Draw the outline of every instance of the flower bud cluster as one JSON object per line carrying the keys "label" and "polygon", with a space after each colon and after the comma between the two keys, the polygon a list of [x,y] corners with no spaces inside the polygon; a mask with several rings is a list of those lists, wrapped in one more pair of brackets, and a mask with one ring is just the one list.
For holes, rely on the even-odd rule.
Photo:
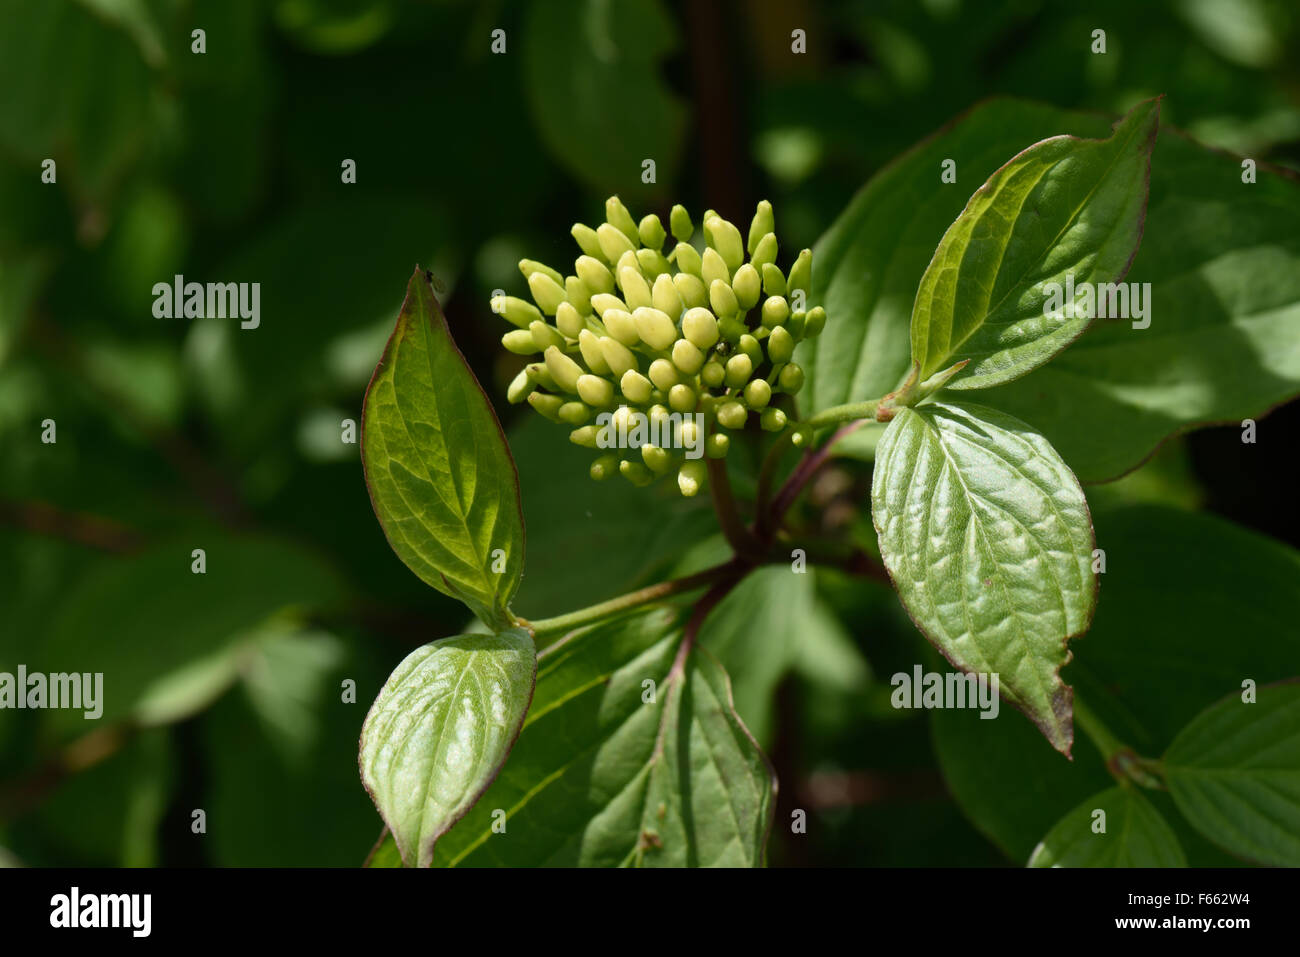
{"label": "flower bud cluster", "polygon": [[[696,412],[705,424],[704,453],[715,459],[727,455],[730,436],[754,418],[765,431],[782,432],[789,424],[776,399],[799,392],[805,373],[791,358],[800,340],[820,334],[827,316],[821,307],[807,308],[812,264],[811,250],[802,249],[787,273],[776,265],[778,250],[771,203],[760,202],[746,235],[710,209],[703,216],[702,243],[685,208],[673,206],[667,229],[653,213],[637,221],[616,196],[606,201],[605,221],[595,228],[575,223],[571,232],[581,251],[570,276],[532,259],[519,262],[533,301],[511,296],[494,297],[491,308],[515,327],[501,338],[508,351],[536,358],[509,384],[509,402],[528,402],[544,417],[571,427],[571,441],[601,451],[602,412],[680,422],[678,429],[697,429]],[[682,457],[682,447],[699,447],[694,434],[671,436],[678,441],[602,453],[591,466],[592,478],[603,479],[617,472],[638,485],[673,472],[684,495],[695,495],[706,479],[704,463]]]}

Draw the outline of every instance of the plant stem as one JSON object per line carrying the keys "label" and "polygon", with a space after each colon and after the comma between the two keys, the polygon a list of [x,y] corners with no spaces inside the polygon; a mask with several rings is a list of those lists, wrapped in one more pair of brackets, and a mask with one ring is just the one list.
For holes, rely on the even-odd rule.
{"label": "plant stem", "polygon": [[733,560],[685,577],[658,583],[563,615],[532,621],[520,619],[520,623],[531,630],[536,638],[568,632],[583,626],[596,623],[634,609],[657,602],[669,597],[713,584],[735,573],[739,563]]}
{"label": "plant stem", "polygon": [[1126,746],[1115,737],[1076,693],[1073,700],[1073,713],[1076,724],[1093,743],[1107,763]]}
{"label": "plant stem", "polygon": [[740,518],[723,459],[707,458],[707,465],[709,482],[714,509],[724,535],[736,554],[746,556],[756,556],[761,550],[761,546]]}
{"label": "plant stem", "polygon": [[832,448],[836,442],[862,425],[864,420],[859,419],[843,425],[818,449],[810,451],[800,462],[778,493],[769,512],[764,528],[770,531],[779,528],[783,517],[813,475],[829,457]]}
{"label": "plant stem", "polygon": [[817,428],[873,418],[882,399],[874,399],[864,402],[852,403],[836,406],[826,409],[809,419],[798,424]]}

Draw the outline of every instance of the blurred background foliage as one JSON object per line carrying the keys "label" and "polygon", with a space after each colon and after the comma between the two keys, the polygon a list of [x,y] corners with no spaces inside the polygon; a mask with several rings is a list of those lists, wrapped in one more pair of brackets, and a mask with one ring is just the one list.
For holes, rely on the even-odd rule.
{"label": "blurred background foliage", "polygon": [[[503,327],[486,306],[492,289],[521,293],[518,258],[571,261],[570,224],[598,219],[604,195],[618,191],[637,216],[680,202],[746,223],[757,198],[773,200],[784,247],[811,245],[873,172],[981,98],[1002,93],[1116,114],[1153,93],[1167,93],[1162,120],[1213,146],[1300,169],[1300,10],[1291,0],[1105,0],[1084,5],[1043,1],[801,2],[262,0],[0,0],[0,669],[106,671],[105,720],[89,725],[77,711],[0,714],[0,848],[6,861],[35,864],[359,864],[380,823],[356,776],[356,738],[367,707],[390,670],[413,646],[463,629],[465,610],[422,585],[391,553],[370,510],[355,446],[340,442],[342,420],[358,419],[365,385],[393,323],[413,262],[433,268],[453,332],[503,416],[521,472],[529,545],[519,613],[546,616],[600,599],[717,551],[708,512],[668,496],[658,505],[586,479],[586,453],[565,446],[561,433],[499,401],[518,363],[496,346]],[[810,808],[808,836],[777,836],[771,858],[779,864],[1016,864],[1070,801],[1048,802],[1057,774],[1107,778],[1084,757],[1068,768],[1030,732],[1023,743],[1034,783],[1008,769],[1006,812],[967,816],[953,798],[998,762],[941,776],[936,753],[979,750],[979,724],[891,709],[886,675],[934,659],[889,591],[825,575],[804,579],[755,580],[724,609],[714,643],[735,679],[741,709],[781,774],[781,809]],[[1141,472],[1089,493],[1095,507],[1163,502],[1157,514],[1118,511],[1135,535],[1173,510],[1204,507],[1297,545],[1300,526],[1278,443],[1244,462],[1235,427],[1172,442]],[[233,320],[154,318],[152,286],[179,273],[192,280],[261,283],[261,328],[242,331]],[[847,460],[821,477],[812,494],[842,525],[865,525],[869,467]],[[1130,609],[1142,627],[1143,596],[1101,600]],[[1089,53],[1093,29],[1107,30],[1107,55]],[[191,575],[192,549],[206,549],[207,574]],[[806,30],[807,54],[791,54],[791,30]],[[641,183],[642,159],[655,159],[657,182]],[[57,183],[40,182],[44,159],[57,161]],[[56,422],[57,444],[41,443],[44,419]],[[356,184],[341,183],[343,160],[356,161]],[[192,30],[205,30],[206,53],[191,53]],[[206,834],[191,832],[193,810],[206,811]],[[506,53],[490,52],[494,29],[505,30]]]}

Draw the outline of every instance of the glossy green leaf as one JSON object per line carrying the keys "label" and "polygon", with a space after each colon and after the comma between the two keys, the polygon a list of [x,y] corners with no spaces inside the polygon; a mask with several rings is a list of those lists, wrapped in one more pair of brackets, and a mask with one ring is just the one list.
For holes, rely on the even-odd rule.
{"label": "glossy green leaf", "polygon": [[[1095,795],[1073,809],[1058,822],[1035,849],[1028,862],[1028,867],[1185,867],[1187,862],[1177,837],[1160,814],[1135,787],[1116,786]],[[1104,820],[1104,831],[1096,831]]]}
{"label": "glossy green leaf", "polygon": [[1058,284],[1057,297],[1071,276],[1073,287],[1119,282],[1126,273],[1141,240],[1151,153],[1158,128],[1159,99],[1137,106],[1106,140],[1082,140],[1065,135],[1046,140],[1020,152],[981,186],[941,240],[918,288],[910,329],[913,361],[920,363],[921,381],[965,358],[971,363],[948,385],[952,389],[978,389],[1013,380],[1043,364],[1081,334],[1092,320],[1092,311],[1050,302],[1048,284]]}
{"label": "glossy green leaf", "polygon": [[577,633],[541,655],[535,699],[511,759],[486,795],[442,841],[436,863],[448,866],[753,866],[761,864],[772,815],[775,784],[766,760],[735,713],[725,672],[704,649],[695,648],[684,668],[673,669],[681,639],[673,611],[658,611]]}
{"label": "glossy green leaf", "polygon": [[1086,631],[1096,603],[1096,580],[1091,571],[1092,527],[1084,495],[1073,475],[1042,436],[1021,422],[992,409],[972,404],[933,403],[899,411],[878,445],[872,492],[872,510],[883,559],[905,607],[924,634],[954,664],[967,671],[998,674],[1002,696],[1027,713],[1057,749],[1068,754],[1073,740],[1070,690],[1061,680],[1059,670],[1069,659],[1067,640]]}
{"label": "glossy green leaf", "polygon": [[1246,703],[1239,692],[1207,709],[1178,735],[1164,756],[1166,783],[1179,809],[1201,834],[1230,852],[1253,861],[1280,866],[1300,867],[1300,682],[1257,687],[1257,701]]}
{"label": "glossy green leaf", "polygon": [[[1097,542],[1107,555],[1102,597],[1087,638],[1074,644],[1075,658],[1062,673],[1114,734],[1140,754],[1153,757],[1162,753],[1183,727],[1211,703],[1237,688],[1246,675],[1263,684],[1292,676],[1300,656],[1300,637],[1294,627],[1296,581],[1300,581],[1300,554],[1268,538],[1212,516],[1153,506],[1129,506],[1095,511]],[[1112,782],[1094,745],[1085,737],[1075,748],[1072,763],[1051,751],[1028,723],[1009,712],[990,722],[969,711],[935,711],[932,716],[935,747],[948,789],[974,823],[1014,861],[1026,861],[1036,843],[1068,809]],[[1227,862],[1185,825],[1172,807],[1168,816],[1194,866],[1217,865]],[[1249,587],[1243,586],[1242,569],[1250,569]]]}
{"label": "glossy green leaf", "polygon": [[655,159],[657,183],[670,182],[681,151],[685,129],[685,109],[660,76],[660,62],[677,49],[675,23],[658,0],[576,0],[532,0],[521,36],[526,91],[544,142],[559,161],[581,179],[600,190],[617,192],[635,184],[641,189],[642,161]]}
{"label": "glossy green leaf", "polygon": [[488,625],[501,628],[511,623],[507,607],[520,579],[524,549],[524,532],[516,470],[495,413],[451,337],[432,290],[429,275],[417,268],[409,284],[397,325],[367,391],[362,428],[362,454],[370,495],[378,518],[395,552],[425,583],[464,602]]}
{"label": "glossy green leaf", "polygon": [[394,670],[370,709],[361,732],[360,753],[362,780],[395,838],[405,863],[429,867],[439,838],[472,807],[502,767],[519,732],[533,695],[537,657],[530,633],[518,627],[495,635],[462,636],[435,641],[414,651]]}
{"label": "glossy green leaf", "polygon": [[[1270,407],[1300,393],[1300,340],[1288,333],[1300,314],[1300,240],[1293,226],[1300,216],[1300,188],[1292,178],[1261,167],[1256,184],[1242,184],[1240,160],[1207,149],[1167,129],[1151,157],[1150,195],[1141,245],[1125,281],[1151,283],[1151,327],[1135,330],[1129,321],[1099,321],[1054,360],[1019,380],[990,390],[980,401],[1016,415],[1041,430],[1083,481],[1103,481],[1136,467],[1165,437],[1200,423],[1258,417]],[[972,109],[868,181],[816,247],[812,301],[825,305],[830,319],[822,336],[801,345],[798,360],[806,369],[812,410],[878,397],[895,388],[909,364],[908,324],[916,289],[942,235],[961,211],[966,190],[937,184],[937,170],[946,157],[957,162],[958,184],[981,182],[1028,145],[1062,133],[1098,139],[1109,134],[1104,117],[1015,100],[992,100]]]}

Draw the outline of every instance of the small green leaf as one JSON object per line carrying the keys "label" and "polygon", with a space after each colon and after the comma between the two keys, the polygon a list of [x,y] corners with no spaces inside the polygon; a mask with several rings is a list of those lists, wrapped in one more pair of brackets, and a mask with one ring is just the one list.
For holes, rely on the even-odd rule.
{"label": "small green leaf", "polygon": [[536,672],[536,656],[532,638],[525,630],[516,628],[494,635],[459,636],[434,642],[416,649],[394,670],[370,709],[361,733],[360,756],[362,779],[394,837],[404,862],[430,867],[436,841],[472,807],[502,767],[519,732],[533,694]]}
{"label": "small green leaf", "polygon": [[397,325],[367,391],[362,428],[362,456],[374,510],[395,553],[427,584],[466,603],[487,625],[500,629],[512,623],[507,607],[520,579],[524,552],[524,531],[516,470],[496,415],[453,340],[432,291],[429,275],[417,268],[409,283]]}
{"label": "small green leaf", "polygon": [[1069,274],[1075,285],[1119,282],[1127,271],[1140,244],[1146,207],[1150,161],[1158,123],[1159,99],[1136,106],[1107,140],[1082,140],[1065,135],[1045,140],[1017,155],[980,187],[944,236],[918,288],[911,323],[912,358],[921,365],[921,382],[965,357],[972,361],[948,387],[954,390],[984,388],[1012,380],[1045,363],[1084,331],[1092,318],[1063,308],[1052,311],[1046,284],[1057,283],[1064,289]]}
{"label": "small green leaf", "polygon": [[1062,682],[1058,671],[1071,658],[1066,641],[1088,629],[1096,602],[1096,580],[1090,568],[1094,534],[1086,502],[1076,479],[1043,437],[1020,421],[980,405],[932,403],[899,411],[879,443],[872,492],[873,516],[883,558],[904,605],[927,638],[957,667],[977,673],[998,673],[1002,696],[1025,712],[1058,750],[1068,755],[1073,738],[1070,689]]}
{"label": "small green leaf", "polygon": [[775,783],[766,760],[735,713],[725,672],[706,650],[695,648],[684,667],[673,668],[681,640],[673,611],[660,610],[578,633],[547,649],[540,658],[537,694],[511,760],[480,802],[441,841],[438,863],[448,866],[753,866],[761,864],[772,817]]}
{"label": "small green leaf", "polygon": [[[1035,849],[1028,862],[1029,867],[1185,867],[1187,862],[1177,837],[1162,816],[1135,788],[1117,786],[1095,795],[1073,809],[1057,823]],[[1103,819],[1105,828],[1103,832],[1095,831]],[[1104,811],[1104,819],[1097,814]]]}
{"label": "small green leaf", "polygon": [[1300,866],[1300,682],[1258,687],[1255,703],[1245,703],[1238,692],[1205,710],[1177,736],[1164,756],[1166,783],[1180,811],[1201,834],[1227,851],[1250,860],[1278,866]]}

